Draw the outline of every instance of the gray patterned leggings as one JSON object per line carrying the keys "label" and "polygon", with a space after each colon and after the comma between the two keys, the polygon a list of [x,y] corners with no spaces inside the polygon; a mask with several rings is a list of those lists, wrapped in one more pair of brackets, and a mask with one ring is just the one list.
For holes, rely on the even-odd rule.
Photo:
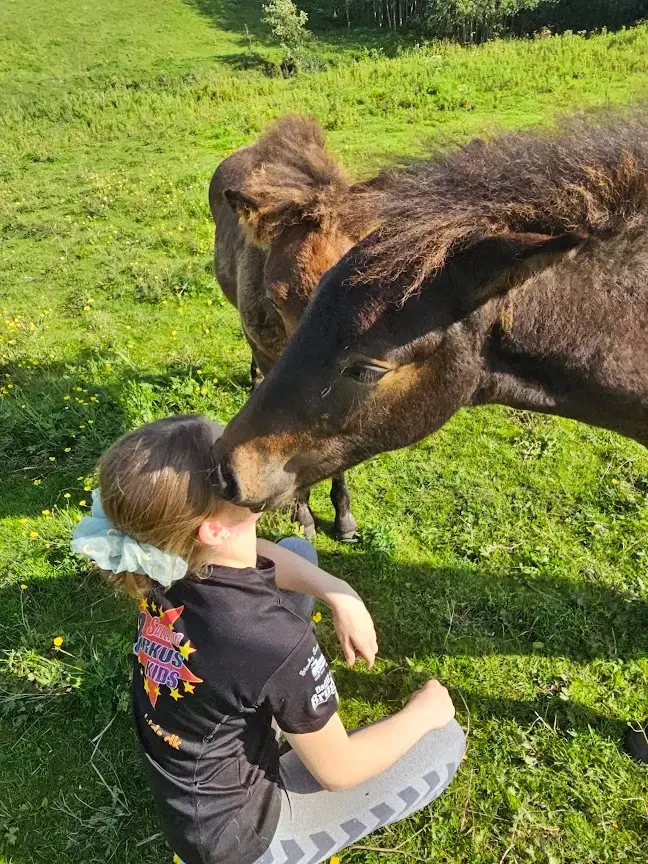
{"label": "gray patterned leggings", "polygon": [[433,802],[449,784],[464,754],[465,744],[464,732],[455,720],[445,727],[428,733],[395,764],[381,774],[353,788],[339,792],[324,791],[292,751],[283,755],[280,761],[282,803],[278,827],[269,848],[255,864],[316,864],[380,828],[408,817]]}
{"label": "gray patterned leggings", "polygon": [[[465,735],[457,722],[453,721],[444,728],[428,733],[396,763],[378,776],[348,790],[331,792],[322,789],[294,752],[285,753],[280,760],[282,787],[281,813],[277,829],[269,848],[255,864],[316,864],[380,828],[410,816],[433,802],[445,789],[455,774],[465,751]],[[280,543],[317,564],[317,552],[304,538],[290,537]],[[312,598],[285,592],[286,600],[307,616],[312,610]]]}

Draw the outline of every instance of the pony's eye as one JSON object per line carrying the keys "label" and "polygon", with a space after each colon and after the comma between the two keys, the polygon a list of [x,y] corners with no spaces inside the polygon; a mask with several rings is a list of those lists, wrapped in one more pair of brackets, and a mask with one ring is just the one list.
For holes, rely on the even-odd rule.
{"label": "pony's eye", "polygon": [[355,381],[365,384],[372,384],[376,383],[390,371],[386,368],[368,363],[357,362],[345,367],[342,371],[343,375]]}

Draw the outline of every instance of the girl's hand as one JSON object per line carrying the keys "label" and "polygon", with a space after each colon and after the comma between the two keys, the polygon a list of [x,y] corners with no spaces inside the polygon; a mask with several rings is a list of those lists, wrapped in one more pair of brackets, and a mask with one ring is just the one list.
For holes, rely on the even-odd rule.
{"label": "girl's hand", "polygon": [[369,669],[373,666],[378,647],[373,621],[367,609],[359,595],[345,581],[337,580],[338,584],[333,592],[327,593],[325,601],[332,611],[334,625],[348,665],[353,666],[356,661],[356,655],[363,657]]}
{"label": "girl's hand", "polygon": [[412,694],[404,710],[411,713],[417,713],[427,730],[443,728],[454,718],[455,714],[454,706],[448,690],[437,680],[429,680],[421,688]]}

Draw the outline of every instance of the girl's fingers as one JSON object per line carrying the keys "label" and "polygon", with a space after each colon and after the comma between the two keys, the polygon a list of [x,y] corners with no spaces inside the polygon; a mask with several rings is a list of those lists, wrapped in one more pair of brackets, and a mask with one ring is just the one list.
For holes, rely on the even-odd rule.
{"label": "girl's fingers", "polygon": [[344,643],[343,648],[345,656],[346,661],[348,666],[352,666],[355,664],[356,658],[355,652],[351,641],[347,638]]}
{"label": "girl's fingers", "polygon": [[359,647],[358,650],[361,655],[365,660],[369,669],[372,667],[375,659],[375,653],[370,643],[366,647],[362,648]]}

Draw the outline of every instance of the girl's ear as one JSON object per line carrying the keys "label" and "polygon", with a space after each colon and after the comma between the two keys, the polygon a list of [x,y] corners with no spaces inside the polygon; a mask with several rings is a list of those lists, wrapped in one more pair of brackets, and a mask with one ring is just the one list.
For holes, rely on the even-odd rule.
{"label": "girl's ear", "polygon": [[231,535],[229,530],[218,521],[208,520],[201,524],[198,530],[198,538],[204,545],[216,547],[229,539]]}

